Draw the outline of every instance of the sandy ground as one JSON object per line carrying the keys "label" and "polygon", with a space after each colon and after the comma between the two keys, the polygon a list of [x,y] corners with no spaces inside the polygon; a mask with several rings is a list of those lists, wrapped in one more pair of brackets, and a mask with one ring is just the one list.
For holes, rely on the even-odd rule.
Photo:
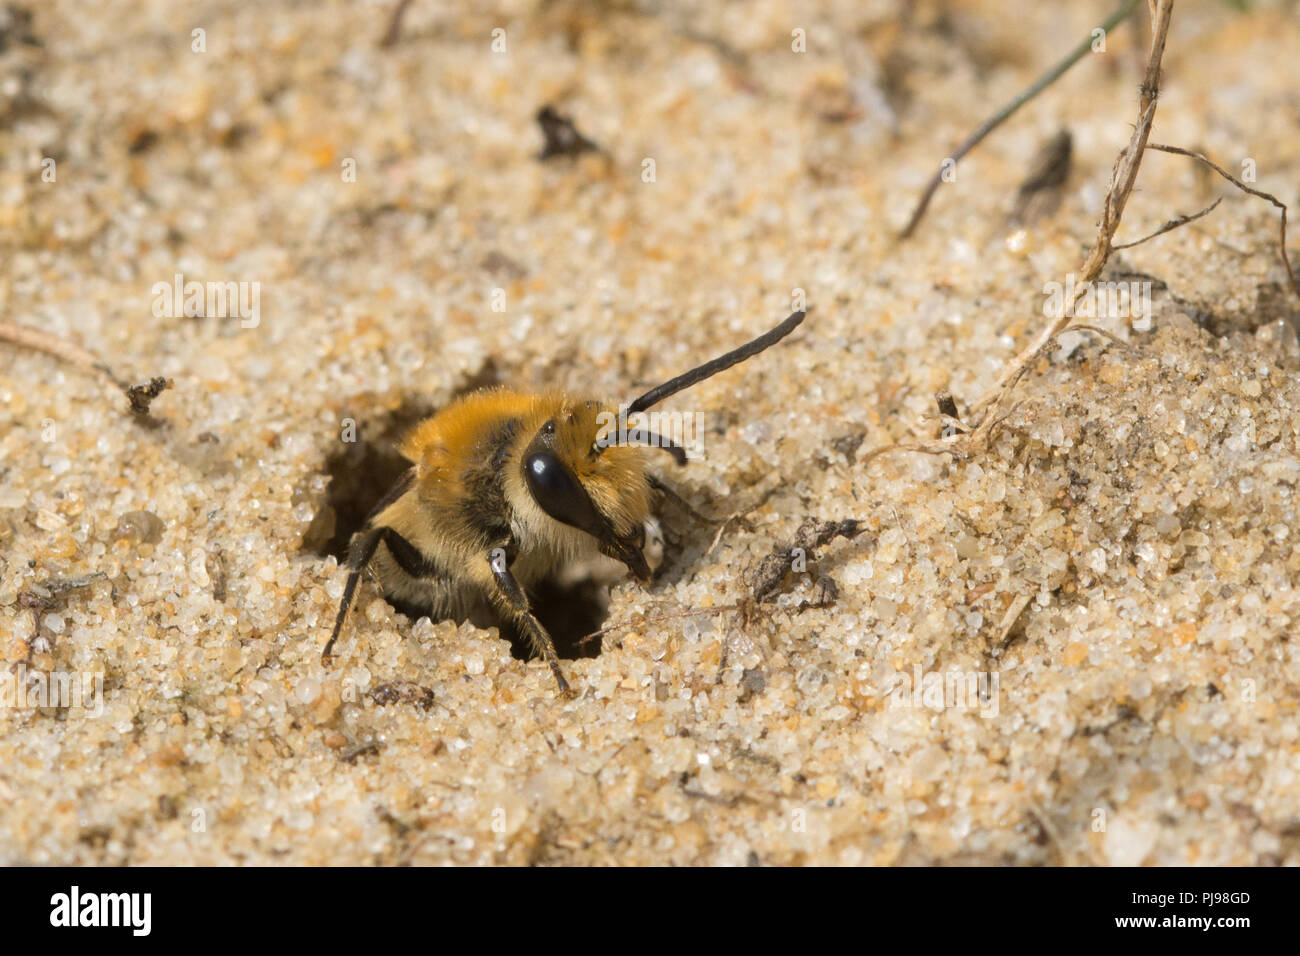
{"label": "sandy ground", "polygon": [[[29,23],[6,4],[0,36],[0,316],[82,343],[134,381],[170,377],[148,427],[99,376],[29,349],[0,351],[0,652],[10,693],[0,711],[0,861],[11,863],[913,863],[1300,864],[1300,563],[1299,314],[1278,254],[1277,211],[1171,155],[1148,156],[1119,236],[1131,241],[1224,195],[1213,214],[1114,258],[1108,276],[1150,293],[1148,314],[1084,319],[1118,338],[1074,333],[1031,370],[989,446],[969,460],[868,451],[937,433],[936,392],[950,388],[963,414],[1044,324],[1047,283],[1066,282],[1091,242],[1112,164],[1134,123],[1144,40],[1127,25],[959,166],[911,242],[894,240],[926,178],[955,142],[1103,20],[1111,5],[970,2],[754,4],[412,3],[396,43],[381,47],[390,3],[131,2],[36,4]],[[345,578],[334,555],[396,470],[391,445],[406,426],[468,388],[499,382],[626,398],[782,319],[799,289],[812,309],[803,329],[773,351],[673,399],[669,408],[704,417],[702,459],[653,465],[711,525],[664,504],[667,557],[653,587],[614,586],[599,655],[564,661],[576,697],[560,698],[544,665],[515,658],[497,631],[405,618],[367,581],[332,668],[319,659]],[[1291,204],[1300,200],[1300,28],[1291,3],[1179,3],[1152,140],[1198,149]],[[1011,214],[1038,150],[1061,127],[1073,134],[1073,163],[1055,205],[1020,226]],[[762,606],[747,606],[765,557],[792,544],[807,519],[859,521],[858,533],[812,549]],[[553,104],[603,151],[542,161],[537,109]],[[180,281],[244,283],[244,306],[186,311],[164,292]],[[75,706],[26,706],[11,685],[54,673],[93,690]],[[572,644],[599,598],[555,600]],[[804,608],[826,574],[839,586],[829,606]]]}

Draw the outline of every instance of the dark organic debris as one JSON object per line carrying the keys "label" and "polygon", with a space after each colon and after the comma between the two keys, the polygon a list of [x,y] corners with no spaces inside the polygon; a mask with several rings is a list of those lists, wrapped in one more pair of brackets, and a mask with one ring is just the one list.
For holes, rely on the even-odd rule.
{"label": "dark organic debris", "polygon": [[858,450],[866,437],[865,431],[839,437],[831,442],[834,450],[844,455],[850,464],[855,463]]}
{"label": "dark organic debris", "polygon": [[159,141],[159,135],[155,130],[145,127],[134,132],[130,138],[127,147],[128,154],[138,155],[148,151]]}
{"label": "dark organic debris", "polygon": [[28,657],[35,653],[47,653],[53,649],[53,641],[41,636],[42,616],[63,603],[66,592],[83,588],[108,576],[102,572],[95,572],[86,575],[66,578],[50,578],[38,583],[33,583],[18,593],[17,600],[19,606],[33,610],[35,617],[35,624],[32,637],[28,643]]}
{"label": "dark organic debris", "polygon": [[501,275],[512,280],[517,280],[526,277],[527,269],[517,261],[499,250],[492,250],[485,255],[480,263],[480,267],[493,274]]}
{"label": "dark organic debris", "polygon": [[950,392],[944,391],[936,395],[936,402],[940,413],[945,416],[955,419],[959,418],[958,410],[955,400]]}
{"label": "dark organic debris", "polygon": [[808,603],[801,605],[801,609],[827,607],[833,606],[838,599],[839,589],[835,582],[829,575],[824,574],[819,576],[814,585],[814,595]]}
{"label": "dark organic debris", "polygon": [[174,386],[173,381],[168,378],[156,376],[145,383],[126,387],[124,391],[129,401],[131,410],[134,414],[147,417],[153,400],[162,392]]}
{"label": "dark organic debris", "polygon": [[174,386],[170,379],[155,377],[141,385],[130,385],[96,354],[74,342],[33,327],[0,320],[0,341],[41,352],[54,358],[102,375],[126,395],[139,423],[150,426],[161,424],[149,414],[150,404],[161,392]]}
{"label": "dark organic debris", "polygon": [[399,41],[401,36],[403,19],[413,0],[398,0],[394,8],[385,31],[379,42],[380,49],[387,49],[396,45]]}
{"label": "dark organic debris", "polygon": [[211,581],[213,596],[216,601],[224,603],[227,597],[227,578],[223,553],[220,547],[215,547],[205,555],[205,569]]}
{"label": "dark organic debris", "polygon": [[761,669],[743,669],[740,685],[741,687],[740,702],[745,703],[753,697],[762,694],[766,687],[767,681],[765,674]]}
{"label": "dark organic debris", "polygon": [[377,754],[383,748],[383,742],[373,739],[348,747],[340,753],[340,759],[349,764],[354,764],[359,756],[370,754]]}
{"label": "dark organic debris", "polygon": [[1061,190],[1068,177],[1071,168],[1072,150],[1072,137],[1068,130],[1062,129],[1047,141],[1035,156],[1028,174],[1019,187],[1012,217],[1015,222],[1029,223],[1052,214],[1060,204]]}
{"label": "dark organic debris", "polygon": [[44,45],[33,29],[33,17],[30,10],[17,4],[7,3],[0,6],[0,54],[7,53],[13,44],[38,48]]}
{"label": "dark organic debris", "polygon": [[951,393],[946,391],[936,394],[936,403],[940,414],[944,420],[941,432],[941,438],[948,438],[966,431],[966,427],[962,424],[956,402]]}
{"label": "dark organic debris", "polygon": [[571,119],[558,113],[552,106],[548,105],[541,108],[535,117],[544,135],[544,146],[538,158],[544,161],[557,156],[577,156],[587,152],[599,152],[599,146],[579,132]]}
{"label": "dark organic debris", "polygon": [[[815,560],[814,550],[839,537],[844,537],[851,540],[861,533],[860,523],[856,518],[836,521],[823,521],[808,519],[800,525],[790,543],[775,549],[761,561],[752,579],[751,591],[754,601],[760,603],[772,600],[781,590],[793,568],[797,555],[808,561]],[[831,579],[824,575],[818,578],[813,605],[826,606],[820,602],[833,601],[839,592]]]}
{"label": "dark organic debris", "polygon": [[415,705],[427,711],[431,708],[434,702],[434,694],[432,690],[412,682],[399,680],[378,685],[370,691],[369,695],[374,702],[380,706],[396,703],[407,703]]}

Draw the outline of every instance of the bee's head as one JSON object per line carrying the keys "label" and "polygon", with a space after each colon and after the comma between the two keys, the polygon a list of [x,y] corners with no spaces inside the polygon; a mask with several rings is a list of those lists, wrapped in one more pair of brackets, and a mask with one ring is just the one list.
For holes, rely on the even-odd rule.
{"label": "bee's head", "polygon": [[637,579],[648,582],[651,572],[643,553],[645,520],[649,512],[650,493],[643,450],[626,444],[612,445],[600,441],[608,427],[611,412],[593,401],[570,401],[543,424],[525,448],[522,460],[524,482],[533,500],[550,518],[589,534],[598,542],[601,552],[624,563]]}
{"label": "bee's head", "polygon": [[657,434],[637,428],[628,431],[629,416],[639,413],[676,393],[752,357],[787,337],[803,321],[805,313],[798,310],[777,326],[736,349],[665,382],[614,411],[595,402],[563,400],[525,447],[522,464],[524,482],[531,497],[550,518],[589,534],[597,540],[602,552],[623,562],[636,577],[647,581],[651,573],[642,551],[650,491],[641,444],[658,445],[671,453],[680,465],[686,463],[685,449]]}

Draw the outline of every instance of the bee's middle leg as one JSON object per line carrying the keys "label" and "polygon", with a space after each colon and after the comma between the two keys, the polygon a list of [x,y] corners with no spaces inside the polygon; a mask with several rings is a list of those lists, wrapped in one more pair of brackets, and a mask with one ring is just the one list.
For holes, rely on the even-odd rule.
{"label": "bee's middle leg", "polygon": [[520,629],[529,641],[535,652],[546,661],[554,676],[561,692],[566,692],[570,689],[560,667],[557,653],[551,638],[543,626],[533,614],[526,595],[510,570],[510,552],[505,548],[494,548],[489,555],[489,564],[495,584],[494,602]]}

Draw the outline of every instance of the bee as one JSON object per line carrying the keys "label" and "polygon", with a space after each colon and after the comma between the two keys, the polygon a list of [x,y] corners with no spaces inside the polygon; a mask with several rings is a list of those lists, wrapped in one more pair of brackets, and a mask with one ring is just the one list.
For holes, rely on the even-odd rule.
{"label": "bee", "polygon": [[627,427],[627,420],[676,393],[748,359],[780,341],[798,327],[806,313],[797,310],[777,326],[744,345],[672,379],[618,408],[558,391],[532,393],[497,387],[468,394],[416,426],[398,447],[411,466],[378,504],[351,542],[346,563],[349,571],[333,630],[321,656],[328,659],[348,615],[361,574],[371,569],[394,604],[426,608],[434,619],[495,619],[512,623],[551,670],[562,693],[569,690],[550,636],[532,612],[529,593],[568,564],[601,554],[620,562],[644,586],[652,575],[643,551],[653,489],[664,487],[647,472],[647,446],[662,447],[684,466],[686,449],[647,429]]}

